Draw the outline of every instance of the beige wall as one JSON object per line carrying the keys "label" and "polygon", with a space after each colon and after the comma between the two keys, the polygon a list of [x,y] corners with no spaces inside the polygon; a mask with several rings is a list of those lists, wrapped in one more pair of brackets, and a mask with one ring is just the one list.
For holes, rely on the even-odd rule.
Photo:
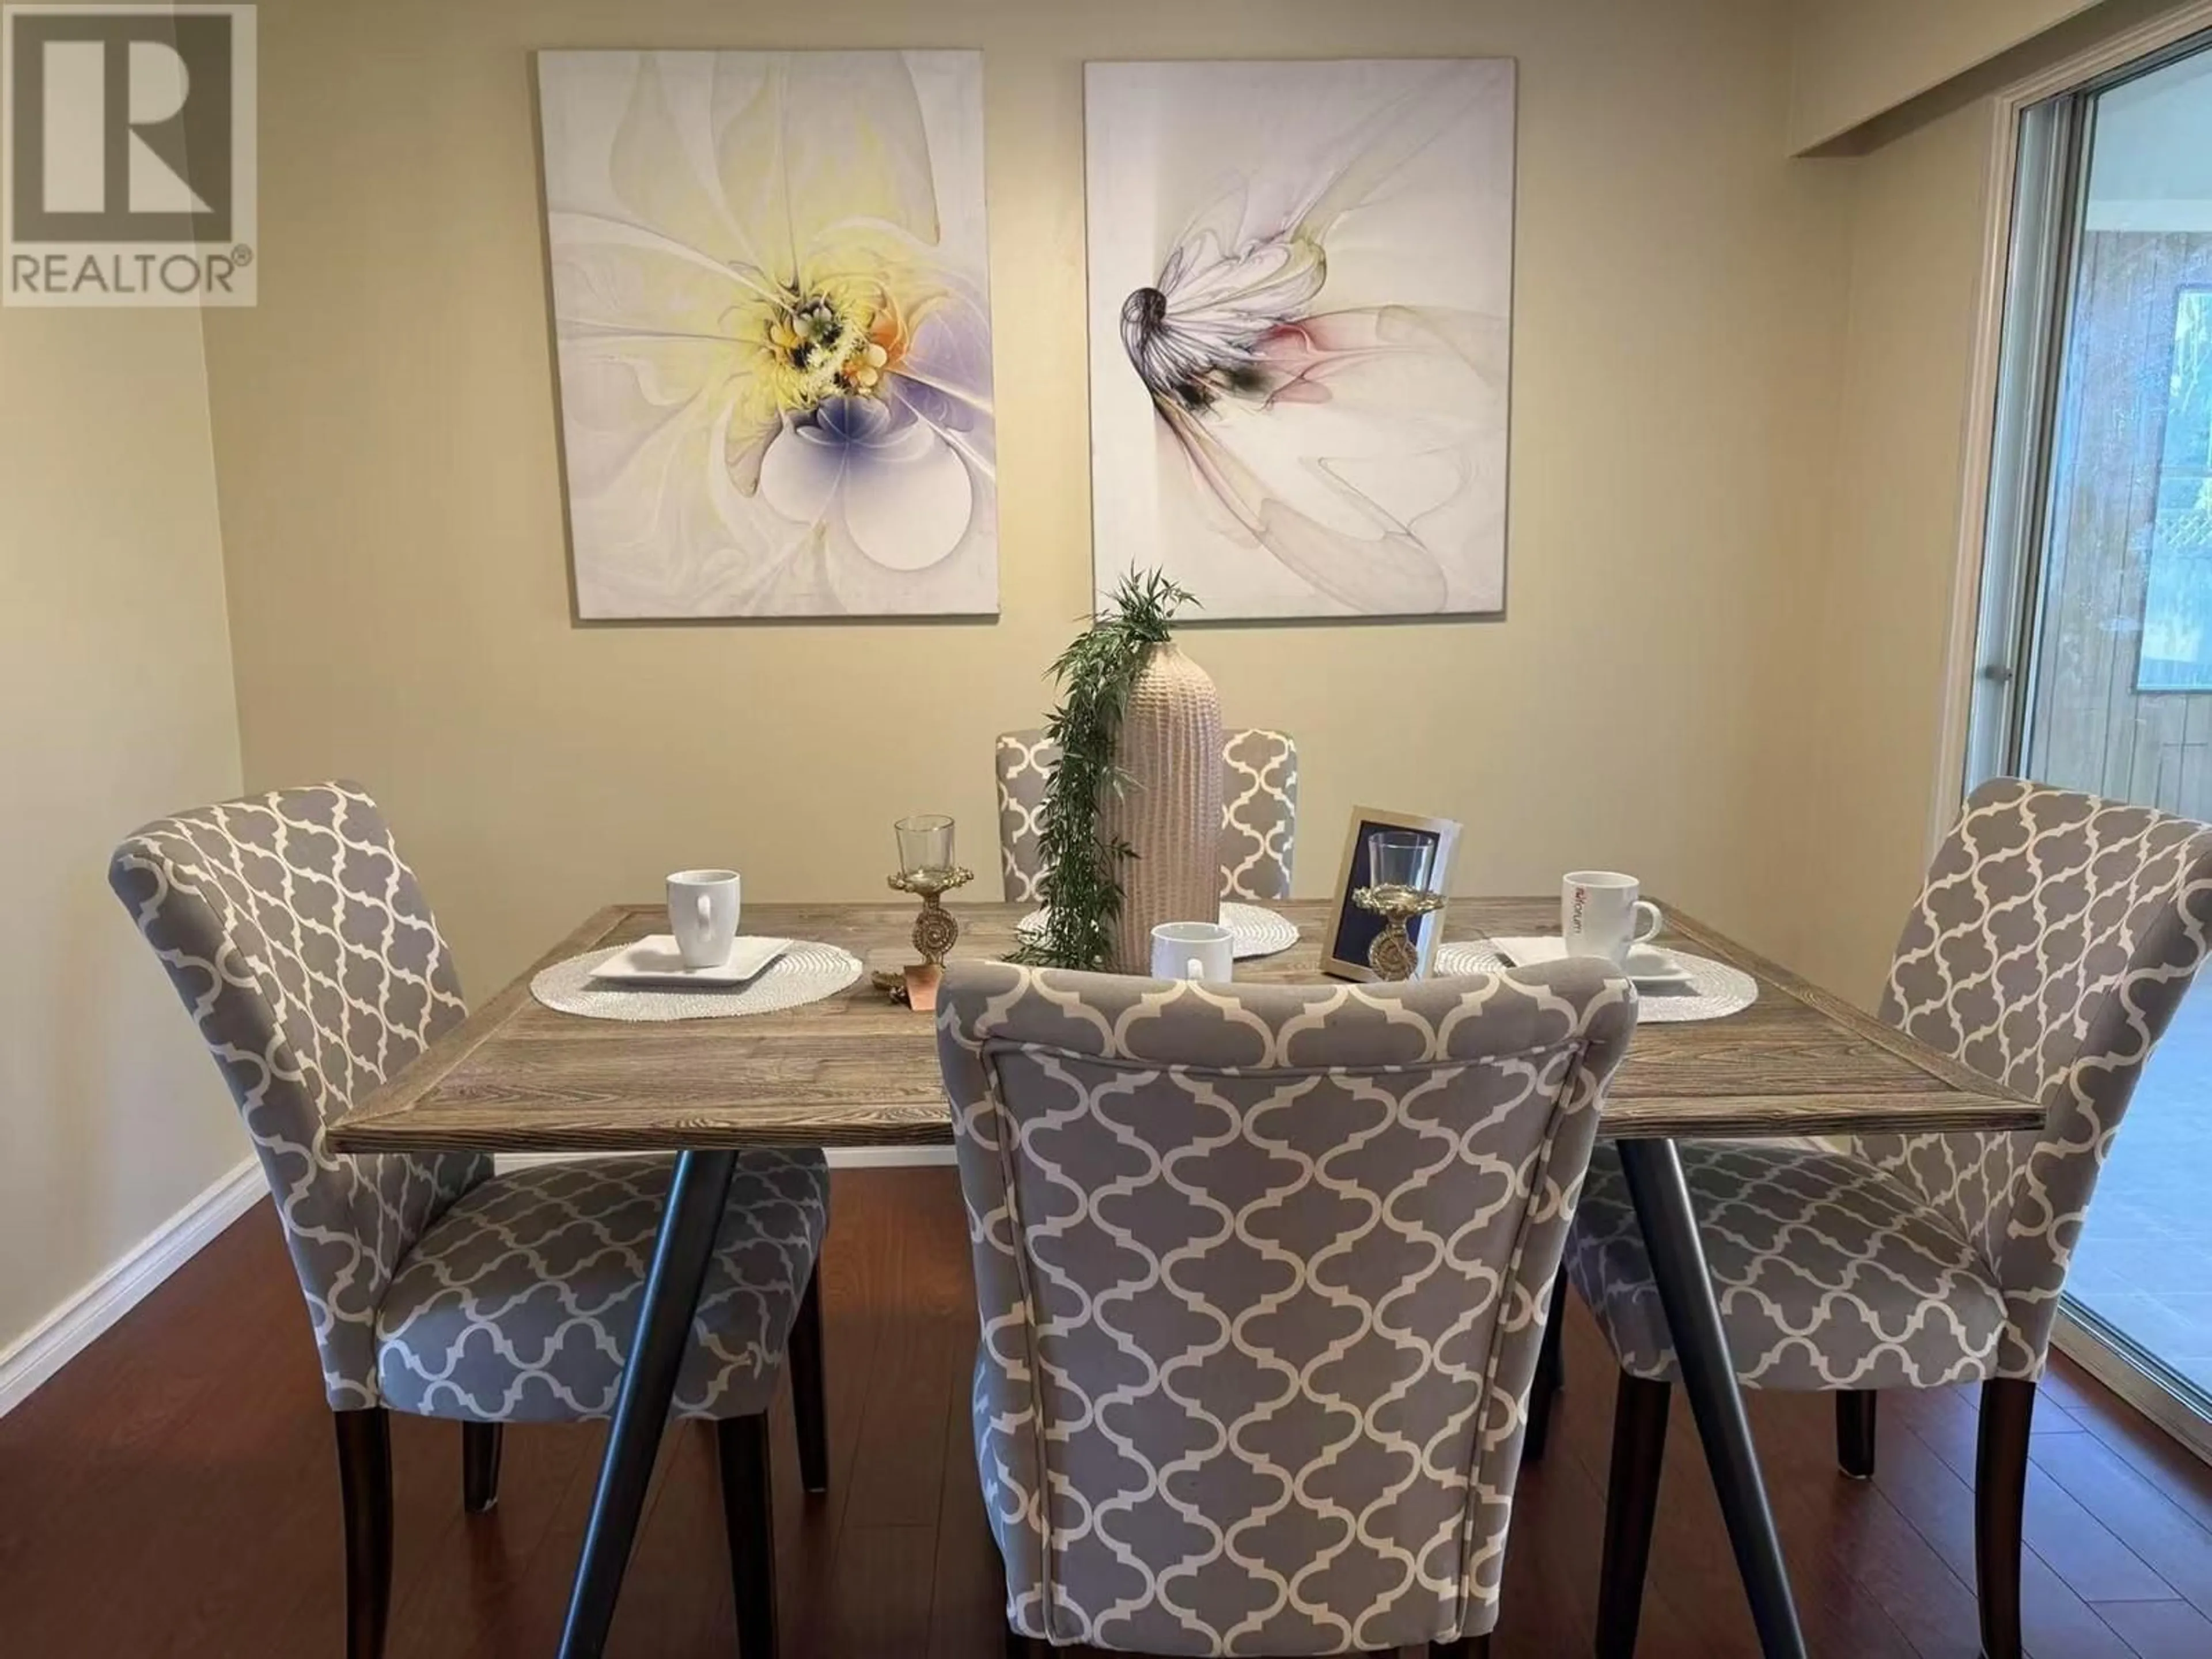
{"label": "beige wall", "polygon": [[2096,0],[1793,0],[1796,27],[1789,131],[1790,149],[1797,154],[1826,142],[1953,78],[2092,6]]}
{"label": "beige wall", "polygon": [[[1462,890],[1540,890],[1576,862],[1631,864],[1665,893],[1759,936],[1763,677],[1778,664],[1767,611],[1789,590],[1822,444],[1843,301],[1842,173],[1781,157],[1788,18],[1763,0],[1573,0],[1567,3],[1130,0],[1117,5],[949,0],[925,9],[848,0],[738,17],[708,0],[348,4],[282,0],[261,9],[263,289],[258,311],[210,315],[206,327],[247,778],[255,787],[343,771],[383,795],[480,994],[604,900],[652,895],[669,866],[729,860],[763,899],[880,894],[895,813],[934,808],[958,814],[970,862],[994,868],[990,738],[1042,713],[1042,674],[1089,596],[1079,66],[1094,57],[1510,53],[1522,61],[1510,623],[1205,629],[1186,642],[1220,683],[1229,718],[1286,726],[1305,750],[1302,890],[1326,890],[1355,801],[1463,817]],[[974,45],[985,47],[992,274],[1000,412],[1003,615],[995,624],[576,627],[569,616],[528,74],[532,47],[591,46]]]}
{"label": "beige wall", "polygon": [[1849,287],[1832,460],[1797,616],[1788,619],[1802,684],[1776,769],[1797,815],[1780,837],[1792,852],[1798,898],[1777,891],[1777,945],[1799,971],[1852,999],[1870,1003],[1878,994],[1900,922],[1926,861],[1960,514],[1970,365],[1984,231],[1984,191],[1994,125],[1989,104],[1973,103],[1854,161],[1830,163],[1849,178]]}
{"label": "beige wall", "polygon": [[193,313],[8,311],[0,320],[0,765],[12,783],[0,837],[9,876],[9,925],[0,979],[0,1352],[236,1164],[248,1150],[234,1110],[161,969],[105,885],[106,851],[125,834],[159,811],[236,792],[240,766],[200,331]]}
{"label": "beige wall", "polygon": [[[1924,866],[1937,792],[1960,787],[1938,754],[1966,482],[1975,323],[1987,232],[1989,174],[1998,129],[1992,97],[1959,95],[1885,123],[1880,145],[1854,160],[1832,162],[1848,188],[1849,283],[1833,453],[1800,612],[1787,626],[1803,642],[1804,690],[1772,767],[1796,807],[1778,838],[1796,853],[1802,900],[1790,902],[1787,871],[1775,877],[1775,947],[1802,973],[1867,1003],[1877,997],[1903,914]],[[2166,9],[2151,3],[2112,4],[2007,58],[2000,74],[1978,76],[1984,94]]]}

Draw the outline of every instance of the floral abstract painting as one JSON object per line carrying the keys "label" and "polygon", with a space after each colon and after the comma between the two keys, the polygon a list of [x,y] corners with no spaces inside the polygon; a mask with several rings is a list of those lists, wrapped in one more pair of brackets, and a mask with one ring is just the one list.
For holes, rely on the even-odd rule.
{"label": "floral abstract painting", "polygon": [[995,451],[987,279],[980,55],[970,52],[547,52],[538,58],[547,228],[576,605],[582,618],[768,617],[993,613],[997,610]]}
{"label": "floral abstract painting", "polygon": [[1128,570],[1155,567],[1195,593],[1206,619],[1484,613],[1504,609],[1513,211],[1515,70],[1509,60],[1091,64],[1086,72],[1086,149],[1096,586],[1104,593]]}

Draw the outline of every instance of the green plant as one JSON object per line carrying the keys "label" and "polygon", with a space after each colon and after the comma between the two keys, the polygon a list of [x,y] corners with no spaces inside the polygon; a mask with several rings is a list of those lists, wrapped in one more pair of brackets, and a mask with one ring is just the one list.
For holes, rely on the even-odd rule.
{"label": "green plant", "polygon": [[1050,669],[1063,698],[1047,722],[1048,737],[1061,750],[1039,815],[1039,850],[1043,870],[1040,890],[1049,913],[1045,930],[1020,950],[1014,959],[1034,965],[1097,970],[1108,962],[1123,897],[1120,864],[1135,854],[1125,842],[1102,836],[1098,818],[1110,791],[1118,793],[1126,781],[1115,763],[1119,729],[1129,692],[1152,648],[1167,641],[1179,607],[1197,603],[1190,593],[1155,571],[1125,575],[1109,608],[1069,644]]}

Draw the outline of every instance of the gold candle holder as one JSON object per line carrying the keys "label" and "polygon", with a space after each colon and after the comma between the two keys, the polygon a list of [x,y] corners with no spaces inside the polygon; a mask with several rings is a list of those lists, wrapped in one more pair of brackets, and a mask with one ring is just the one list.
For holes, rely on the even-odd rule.
{"label": "gold candle holder", "polygon": [[872,976],[877,988],[920,1010],[933,1006],[935,988],[941,977],[945,958],[959,938],[960,925],[941,902],[942,895],[973,881],[973,872],[956,866],[899,872],[886,878],[890,888],[916,896],[922,901],[912,931],[913,944],[923,960],[902,970],[878,972]]}
{"label": "gold candle holder", "polygon": [[941,895],[972,882],[973,873],[963,866],[902,872],[887,878],[889,887],[920,896],[921,907],[914,927],[912,939],[926,966],[941,968],[945,957],[959,938],[959,924],[941,904]]}
{"label": "gold candle holder", "polygon": [[1353,893],[1354,901],[1363,908],[1384,918],[1385,925],[1369,946],[1368,964],[1382,981],[1410,981],[1419,966],[1419,952],[1409,936],[1408,925],[1414,918],[1442,909],[1446,902],[1444,895],[1403,885],[1384,884],[1358,888]]}

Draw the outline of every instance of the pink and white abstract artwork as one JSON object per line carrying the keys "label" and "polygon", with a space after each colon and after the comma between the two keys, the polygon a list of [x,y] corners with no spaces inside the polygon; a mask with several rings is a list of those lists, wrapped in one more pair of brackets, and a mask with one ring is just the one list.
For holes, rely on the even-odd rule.
{"label": "pink and white abstract artwork", "polygon": [[1203,619],[1481,614],[1504,610],[1514,178],[1515,68],[1510,60],[1091,64],[1085,83],[1095,584],[1103,596],[1128,571],[1156,566],[1196,594]]}

